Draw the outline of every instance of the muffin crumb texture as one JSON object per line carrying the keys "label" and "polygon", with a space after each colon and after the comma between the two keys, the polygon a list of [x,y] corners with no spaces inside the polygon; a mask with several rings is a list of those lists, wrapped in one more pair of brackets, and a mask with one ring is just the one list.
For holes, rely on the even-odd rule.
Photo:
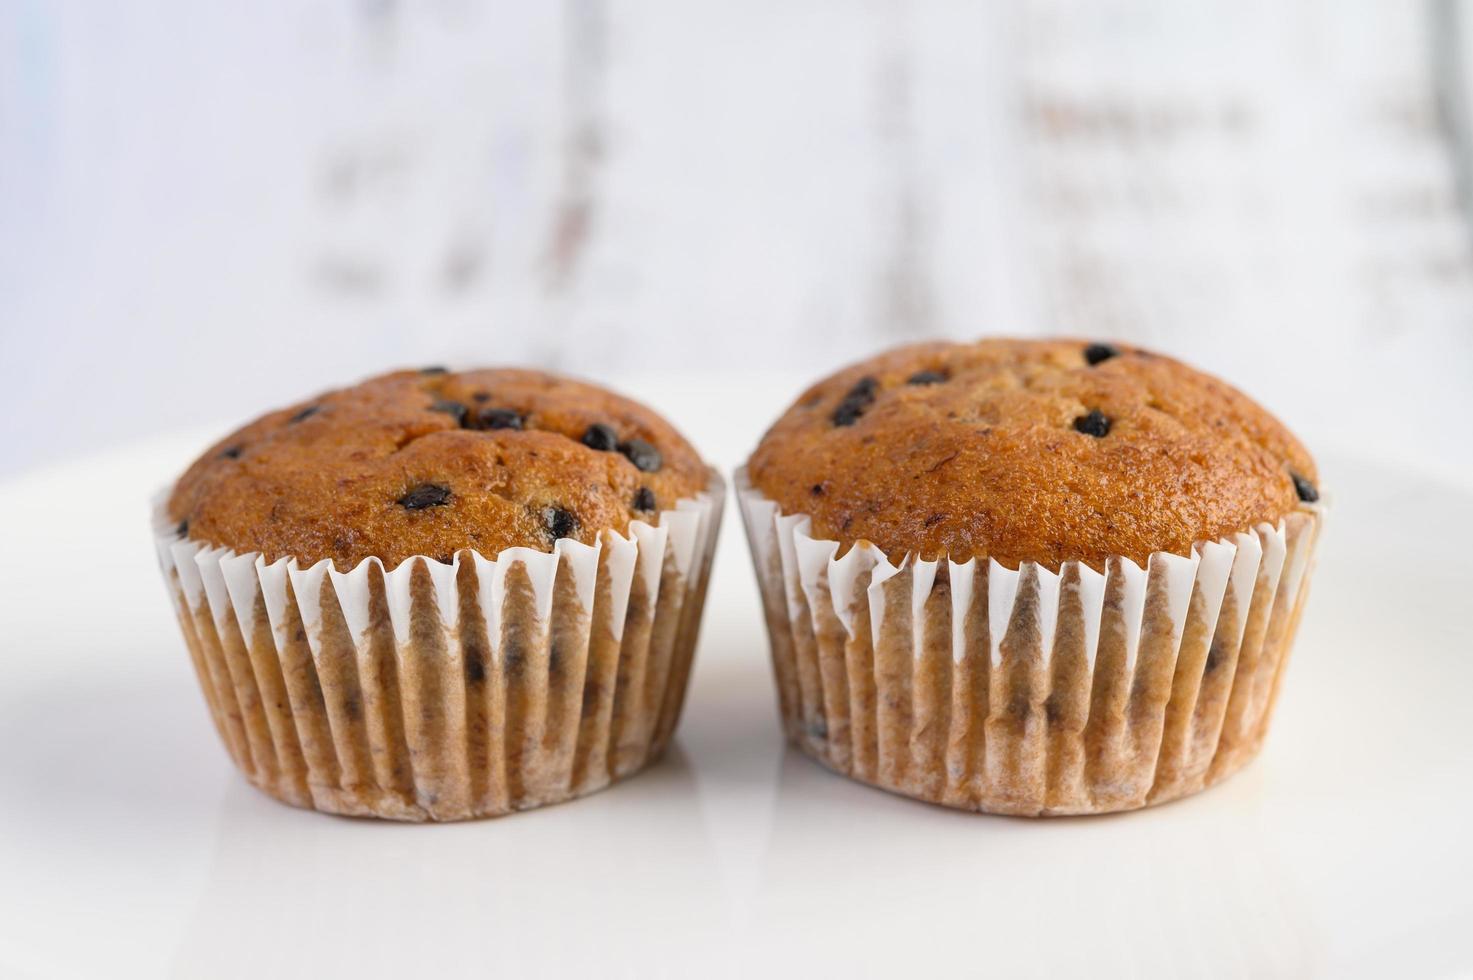
{"label": "muffin crumb texture", "polygon": [[1276,419],[1235,388],[1172,359],[1123,344],[991,339],[968,344],[930,343],[896,349],[845,369],[813,386],[769,429],[748,464],[750,483],[787,513],[811,515],[814,535],[849,545],[867,539],[895,560],[910,552],[928,558],[992,558],[1009,568],[1030,560],[1053,569],[1076,559],[1101,569],[1109,556],[1122,555],[1142,564],[1155,550],[1186,554],[1193,544],[1275,521],[1318,497],[1316,468],[1304,447]]}
{"label": "muffin crumb texture", "polygon": [[645,520],[706,488],[708,470],[690,444],[669,424],[645,406],[592,385],[532,370],[494,369],[454,372],[439,367],[387,374],[266,415],[210,447],[178,480],[167,504],[168,520],[193,539],[240,552],[259,552],[269,561],[292,555],[304,565],[331,558],[342,569],[374,556],[390,567],[418,554],[447,561],[462,548],[490,557],[511,546],[550,551],[560,537],[592,544],[604,529],[626,533],[630,520]]}

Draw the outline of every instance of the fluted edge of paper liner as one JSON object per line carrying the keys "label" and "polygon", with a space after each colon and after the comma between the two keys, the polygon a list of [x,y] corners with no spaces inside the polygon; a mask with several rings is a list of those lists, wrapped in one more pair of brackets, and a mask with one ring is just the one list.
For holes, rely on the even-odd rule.
{"label": "fluted edge of paper liner", "polygon": [[513,547],[491,558],[463,549],[448,564],[418,555],[389,570],[375,557],[342,572],[328,559],[305,568],[292,557],[271,562],[181,538],[155,506],[154,525],[157,555],[211,716],[233,761],[250,782],[283,802],[332,813],[409,820],[456,820],[498,815],[583,796],[641,769],[665,748],[681,713],[723,509],[725,483],[713,469],[706,490],[660,513],[656,524],[632,521],[627,535],[605,530],[594,546],[560,539],[551,553]]}
{"label": "fluted edge of paper liner", "polygon": [[802,751],[835,771],[897,793],[961,809],[1019,815],[1089,814],[1134,809],[1193,794],[1237,771],[1256,755],[1264,739],[1308,589],[1325,508],[1306,504],[1280,520],[1193,547],[1190,554],[1152,553],[1144,568],[1125,557],[1111,557],[1102,572],[1075,561],[1055,572],[1027,561],[1015,570],[987,561],[920,560],[908,555],[897,565],[866,541],[838,557],[839,543],[811,537],[809,516],[782,514],[777,504],[752,487],[743,468],[733,480],[761,593],[784,732]]}

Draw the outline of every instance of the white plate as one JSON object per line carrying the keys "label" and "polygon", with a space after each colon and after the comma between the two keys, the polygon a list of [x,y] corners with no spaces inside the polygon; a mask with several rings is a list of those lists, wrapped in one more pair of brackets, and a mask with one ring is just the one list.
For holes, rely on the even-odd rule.
{"label": "white plate", "polygon": [[[914,975],[1277,976],[1473,976],[1473,846],[1468,829],[1473,792],[1473,633],[1468,624],[1473,491],[1352,459],[1325,460],[1337,496],[1312,597],[1271,737],[1260,760],[1219,789],[1158,809],[1112,817],[1036,821],[969,815],[910,801],[837,778],[783,746],[778,732],[760,612],[736,515],[728,514],[690,699],[674,751],[650,771],[586,800],[497,820],[448,826],[411,826],[332,818],[275,804],[234,774],[210,726],[150,553],[145,516],[149,492],[201,446],[199,434],[133,447],[0,485],[0,974],[7,976],[428,976],[432,970],[502,976]],[[65,573],[77,588],[60,594],[47,587]]]}

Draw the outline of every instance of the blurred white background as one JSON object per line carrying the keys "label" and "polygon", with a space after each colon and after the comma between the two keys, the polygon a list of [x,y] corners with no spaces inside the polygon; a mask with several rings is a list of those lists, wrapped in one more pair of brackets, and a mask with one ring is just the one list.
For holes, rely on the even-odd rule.
{"label": "blurred white background", "polygon": [[[1241,385],[1297,427],[1313,448],[1334,444],[1447,471],[1468,471],[1473,417],[1473,239],[1460,200],[1447,78],[1457,0],[1038,0],[910,3],[441,0],[102,3],[0,0],[0,473],[19,471],[200,421],[228,424],[315,390],[406,363],[534,363],[620,383],[659,406],[662,388],[782,372],[796,381],[907,338],[1055,332],[1130,339],[1183,356]],[[755,442],[776,404],[749,420]]]}

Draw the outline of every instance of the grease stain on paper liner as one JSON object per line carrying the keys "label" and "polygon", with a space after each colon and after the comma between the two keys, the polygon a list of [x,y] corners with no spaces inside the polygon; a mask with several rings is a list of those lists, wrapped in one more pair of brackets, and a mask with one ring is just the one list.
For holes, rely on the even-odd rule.
{"label": "grease stain on paper liner", "polygon": [[1259,749],[1305,595],[1324,508],[1306,504],[1277,523],[1195,545],[1189,555],[1154,552],[1143,567],[1124,557],[1112,557],[1102,572],[1076,561],[1054,570],[1027,561],[1014,570],[989,560],[920,560],[909,554],[896,565],[866,541],[838,556],[839,542],[813,538],[807,515],[784,515],[739,472],[735,483],[767,617],[781,712],[788,737],[824,765],[893,791],[965,809],[1032,815],[1105,812],[1139,807],[1196,792],[1241,768]]}
{"label": "grease stain on paper liner", "polygon": [[516,547],[489,558],[465,549],[447,563],[417,555],[388,570],[374,557],[342,572],[328,559],[303,568],[291,557],[268,563],[258,554],[237,554],[184,539],[155,512],[155,548],[212,716],[233,759],[252,783],[284,801],[332,812],[416,820],[451,820],[499,814],[583,795],[642,767],[664,750],[682,706],[722,511],[724,484],[713,470],[707,490],[660,513],[657,524],[632,521],[627,535],[606,530],[594,546],[560,538],[551,553]]}

